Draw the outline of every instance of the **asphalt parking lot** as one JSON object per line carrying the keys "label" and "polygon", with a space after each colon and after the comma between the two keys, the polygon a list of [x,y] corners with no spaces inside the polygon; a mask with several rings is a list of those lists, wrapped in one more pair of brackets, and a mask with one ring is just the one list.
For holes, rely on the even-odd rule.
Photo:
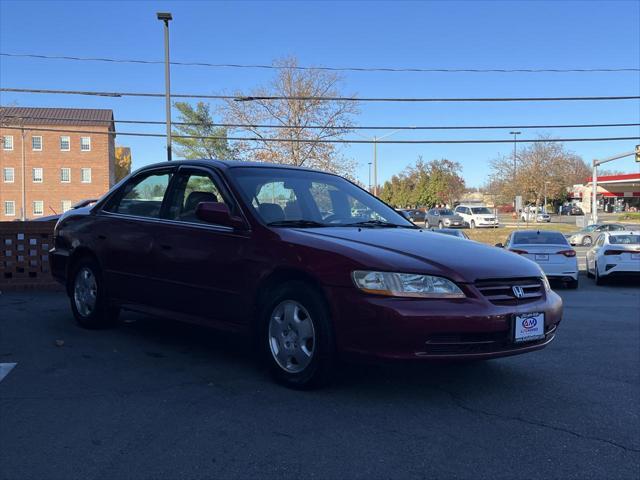
{"label": "asphalt parking lot", "polygon": [[331,387],[313,392],[290,391],[274,384],[251,360],[246,341],[199,328],[126,313],[119,329],[86,332],[73,323],[66,298],[58,292],[6,292],[0,296],[0,365],[17,364],[0,382],[0,479],[243,478],[580,478],[638,478],[640,467],[640,317],[640,288],[623,282],[599,288],[583,276],[579,291],[559,290],[565,302],[565,316],[557,338],[546,350],[521,356],[470,364],[344,366]]}

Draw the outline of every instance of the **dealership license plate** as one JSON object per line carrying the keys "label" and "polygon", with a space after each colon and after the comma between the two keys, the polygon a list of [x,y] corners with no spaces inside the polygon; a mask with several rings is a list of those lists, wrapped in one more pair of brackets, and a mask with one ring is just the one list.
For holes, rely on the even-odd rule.
{"label": "dealership license plate", "polygon": [[547,254],[535,254],[535,260],[538,261],[548,261],[549,259],[549,255]]}
{"label": "dealership license plate", "polygon": [[526,314],[515,315],[514,320],[514,342],[519,343],[533,341],[542,339],[545,337],[544,330],[544,313],[530,313]]}

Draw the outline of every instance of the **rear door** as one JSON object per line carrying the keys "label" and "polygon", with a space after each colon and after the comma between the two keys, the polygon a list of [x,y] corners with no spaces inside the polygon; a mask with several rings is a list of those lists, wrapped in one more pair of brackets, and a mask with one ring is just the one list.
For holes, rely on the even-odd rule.
{"label": "rear door", "polygon": [[165,195],[175,168],[166,167],[142,172],[133,177],[112,196],[98,214],[93,232],[95,236],[96,250],[107,280],[110,296],[128,302],[152,305],[157,297],[158,275],[154,255],[154,243],[161,226],[160,222],[163,215]]}

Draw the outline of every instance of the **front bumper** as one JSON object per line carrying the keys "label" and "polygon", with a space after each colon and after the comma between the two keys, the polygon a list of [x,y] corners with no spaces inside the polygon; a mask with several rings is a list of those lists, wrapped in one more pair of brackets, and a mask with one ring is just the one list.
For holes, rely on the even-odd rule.
{"label": "front bumper", "polygon": [[[333,288],[329,293],[332,300],[334,324],[338,349],[343,354],[387,360],[433,360],[493,358],[519,354],[543,348],[553,340],[562,317],[562,299],[553,292],[548,292],[540,299],[519,305],[494,305],[483,297],[451,300],[396,298],[367,295],[349,288]],[[512,338],[513,315],[532,312],[545,312],[545,338],[536,341],[524,343],[513,343]]]}

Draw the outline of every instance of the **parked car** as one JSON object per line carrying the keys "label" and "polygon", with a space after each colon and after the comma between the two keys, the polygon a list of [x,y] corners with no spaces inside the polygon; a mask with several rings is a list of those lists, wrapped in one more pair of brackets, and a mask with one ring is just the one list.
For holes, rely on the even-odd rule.
{"label": "parked car", "polygon": [[[174,161],[143,167],[111,190],[95,205],[66,212],[56,225],[51,260],[52,273],[67,289],[73,314],[81,327],[96,328],[113,324],[122,308],[220,328],[249,336],[278,381],[296,389],[321,385],[328,380],[338,355],[394,360],[483,359],[525,353],[545,347],[553,340],[562,316],[562,299],[551,290],[541,267],[528,260],[476,242],[459,242],[418,228],[374,196],[338,175],[311,170],[270,164],[224,161]],[[365,216],[353,216],[354,209],[370,212]]]}
{"label": "parked car", "polygon": [[449,228],[462,228],[464,225],[464,221],[462,217],[455,214],[452,210],[444,208],[433,208],[426,213],[425,228],[433,227],[437,227],[441,229],[446,227]]}
{"label": "parked car", "polygon": [[568,215],[577,216],[584,215],[584,213],[582,209],[581,208],[574,205],[564,205],[562,206],[561,206],[559,211],[559,215]]}
{"label": "parked car", "polygon": [[570,288],[577,289],[579,280],[579,272],[576,252],[572,249],[561,232],[546,230],[520,230],[510,233],[504,244],[497,244],[496,246],[503,248],[536,262],[542,269],[549,280],[556,280],[563,281]]}
{"label": "parked car", "polygon": [[438,233],[446,234],[447,235],[469,240],[468,236],[463,230],[455,228],[431,228],[431,231]]}
{"label": "parked car", "polygon": [[425,222],[426,214],[423,210],[417,209],[401,209],[400,211],[405,213],[402,214],[412,222],[418,224],[422,224]]}
{"label": "parked car", "polygon": [[594,240],[598,235],[599,233],[609,231],[622,231],[626,229],[626,226],[621,224],[607,223],[603,223],[599,224],[593,224],[588,226],[577,232],[565,235],[572,246],[578,245],[585,246],[591,246]]}
{"label": "parked car", "polygon": [[601,285],[605,280],[615,276],[640,276],[640,231],[605,231],[598,236],[596,241],[586,255],[586,267],[588,276],[595,279],[596,284]]}
{"label": "parked car", "polygon": [[491,210],[490,210],[485,206],[460,204],[455,208],[454,213],[461,217],[468,228],[475,228],[488,227],[495,228],[499,227],[499,223],[498,219]]}
{"label": "parked car", "polygon": [[538,207],[530,206],[532,207],[527,207],[521,212],[520,217],[521,221],[526,222],[537,222],[541,223],[544,222],[549,223],[551,220],[551,216],[545,212],[543,212],[542,207]]}

